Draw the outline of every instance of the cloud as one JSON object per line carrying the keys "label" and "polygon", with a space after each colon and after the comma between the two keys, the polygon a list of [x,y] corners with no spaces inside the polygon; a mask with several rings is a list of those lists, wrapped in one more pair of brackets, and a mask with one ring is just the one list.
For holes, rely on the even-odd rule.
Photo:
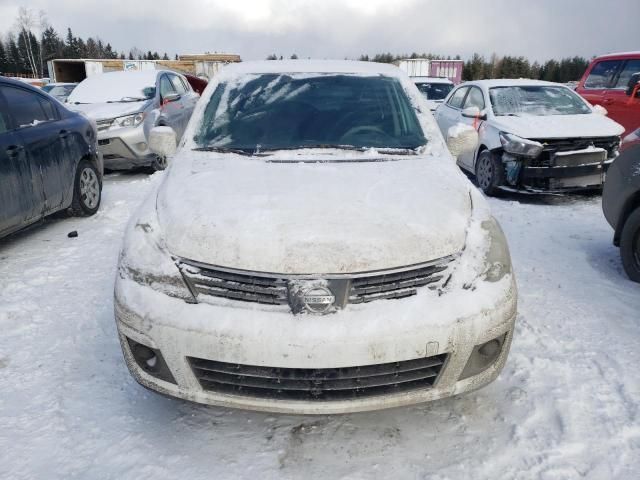
{"label": "cloud", "polygon": [[[573,55],[589,56],[619,50],[638,49],[636,22],[640,15],[640,2],[636,0],[617,0],[604,4],[598,0],[542,0],[530,1],[494,0],[487,2],[472,0],[193,0],[168,1],[150,0],[66,0],[62,2],[50,0],[29,0],[29,8],[46,10],[53,26],[63,35],[70,26],[76,36],[97,36],[109,42],[119,51],[127,51],[134,46],[147,50],[172,53],[223,51],[241,54],[244,59],[260,59],[271,53],[319,58],[354,58],[361,54],[388,51],[395,53],[427,52],[468,57],[474,52],[522,55],[538,60]],[[15,0],[0,0],[0,33],[12,27],[19,3]],[[607,24],[606,18],[616,18],[612,24]]]}

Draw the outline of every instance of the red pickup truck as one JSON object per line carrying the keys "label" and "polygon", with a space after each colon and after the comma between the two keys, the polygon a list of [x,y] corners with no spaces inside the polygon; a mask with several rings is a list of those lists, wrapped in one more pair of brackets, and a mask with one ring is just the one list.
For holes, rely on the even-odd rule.
{"label": "red pickup truck", "polygon": [[604,55],[596,58],[590,64],[575,90],[593,105],[600,105],[607,109],[609,117],[625,127],[625,135],[631,140],[624,143],[635,143],[634,139],[640,135],[640,52],[634,52]]}

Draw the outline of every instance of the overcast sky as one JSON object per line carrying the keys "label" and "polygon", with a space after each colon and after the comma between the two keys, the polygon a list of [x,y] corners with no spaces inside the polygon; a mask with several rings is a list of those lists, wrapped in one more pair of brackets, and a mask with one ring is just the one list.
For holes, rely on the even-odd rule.
{"label": "overcast sky", "polygon": [[0,0],[0,33],[5,34],[13,27],[19,6],[23,5],[35,11],[44,10],[53,26],[62,36],[69,25],[76,36],[100,38],[111,43],[116,50],[128,52],[131,47],[173,54],[178,53],[226,52],[240,54],[244,60],[263,59],[270,53],[287,56],[295,53],[304,58],[357,58],[360,54],[382,52],[402,53],[415,51],[467,57],[476,51],[487,56],[494,52],[499,54],[520,55],[539,60],[577,55],[588,57],[615,51],[640,50],[640,0],[320,0]]}

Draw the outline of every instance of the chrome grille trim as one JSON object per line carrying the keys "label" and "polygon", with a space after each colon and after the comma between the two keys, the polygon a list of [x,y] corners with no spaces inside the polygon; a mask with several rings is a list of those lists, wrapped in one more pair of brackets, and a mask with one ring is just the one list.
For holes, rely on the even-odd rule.
{"label": "chrome grille trim", "polygon": [[346,304],[367,303],[376,300],[403,298],[417,294],[418,289],[425,287],[433,289],[442,287],[450,276],[449,265],[459,256],[456,254],[433,261],[421,264],[393,269],[347,274],[286,274],[255,272],[208,265],[195,261],[179,258],[175,259],[177,265],[194,297],[198,300],[206,300],[206,297],[218,297],[247,302],[251,302],[269,305],[291,305],[290,293],[296,281],[303,280],[325,280],[336,297],[345,299],[336,305],[343,308]]}

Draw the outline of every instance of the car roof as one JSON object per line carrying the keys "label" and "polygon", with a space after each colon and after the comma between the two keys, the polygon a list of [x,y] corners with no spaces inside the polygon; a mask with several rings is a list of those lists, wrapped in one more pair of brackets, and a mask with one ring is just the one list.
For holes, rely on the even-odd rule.
{"label": "car roof", "polygon": [[612,59],[619,58],[623,59],[634,58],[640,58],[640,51],[628,51],[630,52],[625,52],[611,53],[599,56],[593,60]]}
{"label": "car roof", "polygon": [[464,86],[475,85],[486,88],[516,86],[550,86],[559,87],[559,86],[567,88],[562,84],[540,80],[526,79],[493,79],[489,80],[476,80],[463,83]]}
{"label": "car roof", "polygon": [[404,76],[404,72],[394,65],[371,62],[336,60],[273,60],[271,61],[255,61],[236,63],[225,66],[223,70],[225,74],[255,74],[278,73],[339,73],[373,75],[379,74],[397,77]]}
{"label": "car roof", "polygon": [[449,78],[443,77],[410,77],[410,78],[414,83],[423,82],[436,83],[449,84],[453,84],[453,83]]}
{"label": "car roof", "polygon": [[105,72],[98,75],[106,76],[117,79],[118,78],[126,78],[137,77],[142,79],[146,78],[150,81],[155,81],[156,77],[161,73],[177,73],[175,72],[170,72],[167,70],[143,70],[141,71],[119,71]]}
{"label": "car roof", "polygon": [[29,83],[22,81],[16,80],[12,78],[1,76],[0,77],[0,83],[9,85],[20,86],[42,94],[41,89],[32,85]]}

